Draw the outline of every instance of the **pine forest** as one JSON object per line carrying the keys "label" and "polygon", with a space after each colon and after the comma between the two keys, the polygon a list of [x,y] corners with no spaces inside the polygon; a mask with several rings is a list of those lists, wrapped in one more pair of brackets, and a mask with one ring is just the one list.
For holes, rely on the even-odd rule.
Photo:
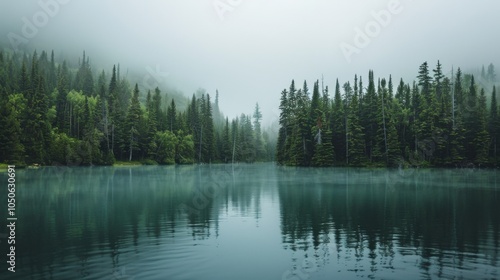
{"label": "pine forest", "polygon": [[175,164],[273,161],[275,144],[270,137],[270,132],[261,128],[262,113],[257,102],[252,115],[243,114],[232,120],[225,118],[218,108],[218,91],[214,98],[201,89],[190,98],[185,98],[186,109],[177,109],[175,97],[167,100],[168,94],[163,94],[158,87],[141,93],[137,84],[131,86],[128,80],[121,76],[119,67],[114,66],[110,75],[103,71],[96,75],[84,53],[77,67],[71,68],[66,61],[56,62],[53,51],[49,56],[45,51],[38,55],[36,51],[31,55],[8,54],[0,51],[0,143],[0,162],[21,166],[26,165],[110,165],[118,161],[133,161],[145,164]]}
{"label": "pine forest", "polygon": [[500,120],[495,86],[496,76],[492,63],[478,75],[479,83],[473,74],[463,73],[459,67],[448,76],[443,73],[443,67],[439,60],[433,70],[425,61],[419,66],[415,82],[393,81],[392,77],[376,78],[372,69],[368,73],[368,80],[355,74],[353,80],[341,84],[337,79],[333,93],[319,80],[315,81],[311,92],[305,80],[301,88],[294,81],[275,98],[280,98],[279,129],[277,133],[261,125],[262,113],[257,102],[252,112],[230,120],[218,108],[219,95],[216,90],[215,98],[201,89],[190,98],[184,97],[185,108],[177,108],[176,99],[156,88],[141,92],[137,83],[133,86],[120,73],[119,67],[114,66],[110,73],[93,71],[85,52],[76,67],[69,67],[66,61],[56,61],[53,53],[32,54],[11,54],[0,51],[0,162],[21,165],[110,165],[118,161],[133,161],[150,164],[234,163],[239,162],[274,161],[280,165],[302,166],[437,167],[461,167],[465,166],[494,167],[499,164],[499,152]]}

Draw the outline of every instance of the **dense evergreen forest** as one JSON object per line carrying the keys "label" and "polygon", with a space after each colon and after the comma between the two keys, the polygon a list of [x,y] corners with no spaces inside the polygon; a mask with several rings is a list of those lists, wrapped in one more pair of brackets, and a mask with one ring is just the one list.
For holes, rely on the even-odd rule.
{"label": "dense evergreen forest", "polygon": [[167,94],[163,94],[159,88],[151,89],[144,93],[140,92],[138,85],[132,87],[126,78],[121,77],[119,67],[113,67],[110,77],[103,71],[97,74],[93,72],[89,59],[84,53],[77,67],[69,67],[67,61],[57,62],[52,51],[50,58],[47,52],[28,54],[11,53],[0,50],[0,163],[23,165],[110,165],[117,161],[139,161],[145,164],[165,164],[214,163],[268,161],[274,160],[276,144],[269,132],[261,127],[262,113],[257,103],[253,115],[243,115],[232,120],[224,117],[218,106],[218,91],[213,102],[210,95],[201,89],[184,103],[188,104],[184,110],[177,110],[174,97],[167,102]]}
{"label": "dense evergreen forest", "polygon": [[375,79],[373,71],[369,71],[366,88],[361,76],[354,75],[354,81],[344,83],[341,87],[337,79],[332,99],[328,87],[317,81],[313,84],[312,97],[306,81],[300,89],[293,80],[289,88],[281,92],[279,127],[277,143],[272,132],[261,127],[262,113],[257,103],[252,115],[241,114],[239,118],[228,120],[219,109],[219,95],[217,91],[213,102],[211,95],[201,89],[190,98],[182,97],[186,108],[178,109],[174,98],[156,88],[141,92],[137,84],[131,86],[130,81],[120,75],[119,67],[113,67],[111,73],[93,71],[86,53],[73,68],[65,61],[56,61],[54,53],[24,54],[0,51],[0,163],[23,165],[110,165],[118,161],[139,161],[145,164],[173,164],[275,161],[280,165],[314,166],[498,166],[500,159],[498,153],[500,130],[500,119],[495,87],[496,77],[493,64],[477,73],[478,83],[473,74],[464,74],[459,68],[448,77],[444,75],[440,61],[432,71],[426,61],[418,68],[417,80],[410,84],[400,80],[397,86],[393,85],[392,77]]}
{"label": "dense evergreen forest", "polygon": [[402,78],[395,87],[391,77],[375,80],[373,71],[369,71],[367,87],[364,86],[362,77],[354,76],[354,81],[344,83],[341,87],[337,79],[333,100],[329,95],[328,87],[324,88],[317,80],[313,85],[312,98],[306,81],[300,89],[292,82],[289,88],[281,92],[279,128],[276,158],[278,164],[300,166],[441,166],[446,167],[481,166],[499,166],[499,147],[500,124],[495,86],[496,78],[493,64],[489,65],[486,71],[483,67],[479,77],[481,83],[477,83],[473,74],[463,74],[460,67],[447,78],[443,73],[442,66],[439,61],[431,73],[427,61],[420,65],[416,81],[411,84],[403,82]]}

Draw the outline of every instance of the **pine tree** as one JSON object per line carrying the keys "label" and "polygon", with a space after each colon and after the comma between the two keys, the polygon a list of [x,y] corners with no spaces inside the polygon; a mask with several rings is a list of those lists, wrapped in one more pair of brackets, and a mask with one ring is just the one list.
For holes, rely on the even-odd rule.
{"label": "pine tree", "polygon": [[494,68],[494,66],[491,62],[488,67],[487,74],[488,81],[492,82],[496,82],[496,76]]}
{"label": "pine tree", "polygon": [[469,162],[473,162],[476,158],[477,153],[475,140],[476,142],[478,135],[481,128],[478,124],[478,105],[478,100],[477,91],[474,79],[474,76],[472,76],[470,85],[465,104],[464,105],[463,117],[464,121],[464,127],[466,131],[464,140],[465,156]]}
{"label": "pine tree", "polygon": [[148,89],[147,101],[146,106],[147,122],[146,127],[147,125],[147,130],[146,134],[145,145],[147,145],[146,151],[146,155],[151,158],[154,157],[154,154],[157,149],[154,145],[155,145],[154,138],[158,130],[158,123],[157,112],[155,109],[155,104],[152,99],[151,93]]}
{"label": "pine tree", "polygon": [[133,95],[128,111],[126,121],[126,130],[128,137],[127,141],[128,143],[129,161],[131,161],[133,157],[133,151],[139,149],[139,136],[140,126],[142,118],[142,113],[139,101],[139,91],[137,83],[134,89]]}
{"label": "pine tree", "polygon": [[352,98],[352,93],[353,91],[351,87],[349,82],[346,82],[343,87],[344,89],[345,96],[343,102],[344,117],[345,139],[345,151],[346,165],[350,164],[349,163],[349,138],[350,134],[349,127],[349,119],[350,105]]}
{"label": "pine tree", "polygon": [[225,123],[223,131],[221,138],[222,144],[221,155],[221,159],[223,163],[227,163],[230,162],[231,156],[231,144],[230,132],[229,119],[226,117]]}
{"label": "pine tree", "polygon": [[455,113],[455,121],[462,118],[462,114],[464,101],[463,87],[462,89],[463,80],[462,73],[460,68],[458,68],[457,71],[454,83],[454,101],[456,106]]}
{"label": "pine tree", "polygon": [[433,138],[436,147],[434,164],[439,166],[443,166],[448,165],[450,157],[450,136],[452,133],[453,126],[452,117],[452,105],[451,82],[449,78],[445,77],[441,84],[441,97],[438,101],[438,109],[437,118],[435,123],[436,127],[436,130],[433,134]]}
{"label": "pine tree", "polygon": [[26,95],[30,89],[30,83],[29,76],[27,72],[26,59],[24,59],[22,63],[21,71],[19,79],[18,86],[20,92]]}
{"label": "pine tree", "polygon": [[265,155],[264,145],[262,137],[261,124],[262,114],[258,103],[256,103],[255,109],[253,115],[254,123],[253,121],[254,133],[254,144],[256,156],[256,161],[260,161],[264,160],[264,153]]}
{"label": "pine tree", "polygon": [[238,118],[236,118],[232,120],[231,125],[230,146],[231,152],[231,163],[234,163],[239,160],[238,156],[236,151],[239,150],[240,144],[238,141],[239,131],[239,125]]}
{"label": "pine tree", "polygon": [[188,108],[187,117],[187,123],[189,130],[189,134],[193,135],[193,139],[195,152],[195,157],[197,162],[200,163],[201,161],[201,135],[202,137],[201,130],[201,125],[199,108],[198,102],[194,94],[192,95],[191,101]]}
{"label": "pine tree", "polygon": [[498,107],[496,93],[496,88],[494,85],[491,99],[489,119],[488,120],[488,132],[490,136],[491,140],[490,151],[490,162],[495,165],[499,164],[498,163],[498,144],[500,133],[500,121],[498,113]]}
{"label": "pine tree", "polygon": [[57,87],[57,83],[58,79],[57,76],[55,60],[54,52],[52,49],[51,53],[51,57],[48,74],[48,78],[47,85],[50,91],[52,91]]}
{"label": "pine tree", "polygon": [[[378,94],[380,106],[378,106],[378,129],[375,141],[376,141],[376,145],[377,157],[374,157],[376,162],[379,160],[385,162],[386,165],[389,165],[389,154],[390,148],[387,141],[388,120],[387,105],[387,95],[386,80],[382,79],[379,83],[379,87]],[[378,153],[381,153],[379,158]]]}
{"label": "pine tree", "polygon": [[93,95],[94,93],[93,87],[94,85],[93,77],[92,72],[88,58],[85,53],[84,51],[83,53],[83,58],[80,64],[80,68],[79,68],[75,78],[75,89],[79,91],[82,91],[84,95],[89,96]]}
{"label": "pine tree", "polygon": [[442,81],[444,77],[443,73],[442,72],[442,64],[441,66],[439,59],[436,66],[436,69],[433,70],[434,74],[434,86],[438,101],[439,100],[441,99],[442,91]]}
{"label": "pine tree", "polygon": [[369,161],[374,162],[379,159],[380,155],[375,139],[378,129],[378,118],[377,114],[379,105],[377,105],[378,99],[375,88],[373,73],[370,69],[369,74],[369,82],[366,95],[363,97],[362,114],[362,120],[361,122],[364,129],[365,141],[365,152]]}
{"label": "pine tree", "polygon": [[431,93],[431,87],[432,79],[430,76],[427,62],[425,62],[420,66],[419,70],[417,78],[418,78],[418,84],[421,88],[421,94],[423,95],[424,99],[428,104]]}
{"label": "pine tree", "polygon": [[166,118],[168,129],[170,132],[175,133],[177,129],[176,118],[176,113],[177,115],[176,108],[176,107],[174,99],[172,99],[172,100],[169,107],[167,109],[167,113]]}
{"label": "pine tree", "polygon": [[[321,98],[319,88],[319,81],[317,80],[314,84],[312,98],[311,97],[310,113],[309,111],[310,119],[310,125],[312,126],[317,125],[318,121],[322,121],[323,110],[323,106],[324,102]],[[323,96],[324,99],[329,97],[327,97]]]}
{"label": "pine tree", "polygon": [[164,130],[167,128],[162,126],[165,125],[165,122],[159,120],[163,120],[167,117],[164,118],[165,113],[161,110],[162,98],[160,89],[156,86],[154,94],[152,97],[152,111],[154,111],[154,115],[156,116],[156,129],[159,130]]}
{"label": "pine tree", "polygon": [[286,123],[286,140],[284,149],[285,153],[286,164],[292,165],[296,165],[296,152],[292,151],[296,136],[297,132],[296,125],[296,113],[295,115],[296,107],[296,99],[297,89],[296,91],[294,80],[292,80],[289,89],[287,96],[287,107],[286,114],[287,112]]}
{"label": "pine tree", "polygon": [[278,164],[286,164],[288,161],[288,156],[287,158],[288,151],[286,148],[286,143],[288,142],[287,137],[288,139],[288,133],[289,111],[287,96],[287,92],[285,88],[281,93],[280,105],[279,107],[280,111],[279,122],[280,127],[279,127],[277,144],[276,151],[276,160]]}
{"label": "pine tree", "polygon": [[[438,118],[437,113],[437,105],[436,94],[433,94],[433,91],[431,87],[432,79],[429,74],[427,62],[424,62],[420,67],[418,78],[419,80],[418,84],[420,87],[420,93],[423,98],[419,100],[418,116],[415,121],[416,134],[418,135],[417,149],[420,151],[421,158],[427,162],[431,162],[433,159],[433,146],[435,145],[433,141],[432,133],[436,131],[436,119]],[[436,74],[439,79],[441,79],[440,70],[437,70]],[[438,61],[438,69],[441,67]],[[441,86],[439,82],[439,87]]]}
{"label": "pine tree", "polygon": [[410,129],[411,101],[411,90],[409,85],[405,84],[403,80],[401,79],[396,92],[395,98],[393,102],[394,107],[393,111],[398,138],[400,145],[400,152],[404,158],[408,158],[409,154],[410,146],[412,140],[411,137]]}
{"label": "pine tree", "polygon": [[109,140],[111,144],[111,150],[116,157],[118,155],[117,150],[118,145],[115,145],[116,141],[115,140],[119,134],[120,120],[120,114],[118,106],[117,80],[116,73],[116,68],[114,64],[111,79],[109,84],[108,95],[108,99],[107,101],[110,120],[110,125],[111,129],[110,133],[111,139]]}
{"label": "pine tree", "polygon": [[462,83],[463,85],[463,80],[462,73],[459,67],[455,76],[452,95],[452,103],[454,110],[452,107],[452,130],[450,135],[449,142],[450,156],[449,165],[453,166],[457,166],[462,164],[465,159],[465,130],[463,118],[464,104],[464,97]]}
{"label": "pine tree", "polygon": [[474,163],[480,166],[485,166],[488,162],[488,151],[490,141],[490,137],[487,130],[487,116],[486,99],[484,89],[481,90],[478,102],[477,113],[475,114],[477,117],[477,128],[478,132],[474,140],[475,148],[475,153],[476,151]]}
{"label": "pine tree", "polygon": [[387,152],[386,158],[388,166],[394,166],[399,163],[401,157],[401,153],[400,144],[396,127],[397,123],[394,111],[394,107],[396,107],[397,101],[391,98],[390,94],[385,104],[387,109],[386,132]]}
{"label": "pine tree", "polygon": [[308,88],[306,81],[305,80],[303,88],[298,90],[295,96],[296,102],[295,110],[292,110],[294,118],[294,123],[292,133],[292,142],[291,149],[294,156],[294,165],[304,166],[308,166],[312,157],[312,139],[310,123],[310,104]]}
{"label": "pine tree", "polygon": [[348,116],[348,144],[349,148],[348,152],[349,164],[351,166],[361,166],[366,164],[366,159],[364,153],[364,138],[363,129],[360,122],[360,119],[358,91],[354,89],[354,93],[352,99],[349,105]]}
{"label": "pine tree", "polygon": [[246,162],[250,162],[250,163],[255,161],[256,155],[254,143],[255,143],[254,136],[255,135],[254,130],[252,124],[251,118],[248,114],[248,116],[245,116],[243,123],[242,121],[243,126],[241,131],[244,135],[243,140],[242,138],[243,145],[242,150],[243,148],[243,158]]}
{"label": "pine tree", "polygon": [[201,133],[200,138],[202,142],[201,161],[207,163],[212,162],[215,158],[215,136],[213,119],[212,114],[212,109],[210,99],[210,95],[207,93],[205,101],[203,94],[200,103],[201,108],[200,109],[202,117],[201,121],[202,125]]}
{"label": "pine tree", "polygon": [[245,114],[241,114],[239,119],[240,120],[236,122],[238,125],[236,137],[236,141],[238,145],[236,148],[237,153],[237,160],[242,160],[246,162],[255,162],[254,133],[250,116],[246,116]]}
{"label": "pine tree", "polygon": [[345,118],[344,107],[340,92],[340,87],[337,79],[336,84],[334,99],[331,111],[331,121],[330,121],[332,128],[332,144],[334,148],[335,157],[336,163],[342,165],[346,163],[346,147]]}
{"label": "pine tree", "polygon": [[67,100],[67,95],[69,91],[69,84],[68,69],[65,60],[62,65],[58,70],[57,94],[56,107],[56,127],[58,127],[59,131],[69,133],[69,126]]}

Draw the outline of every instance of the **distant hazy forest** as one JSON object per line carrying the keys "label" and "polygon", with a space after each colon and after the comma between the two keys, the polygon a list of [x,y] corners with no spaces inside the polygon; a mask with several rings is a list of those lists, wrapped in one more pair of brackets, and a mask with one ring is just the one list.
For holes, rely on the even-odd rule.
{"label": "distant hazy forest", "polygon": [[361,76],[355,75],[353,81],[345,82],[341,87],[337,79],[332,99],[328,87],[318,80],[313,85],[312,95],[305,80],[301,89],[292,81],[290,86],[281,92],[279,131],[278,136],[270,129],[261,127],[262,114],[258,103],[251,109],[254,113],[230,120],[220,112],[218,91],[214,97],[201,89],[189,98],[162,92],[159,88],[140,90],[136,83],[133,87],[116,66],[108,72],[93,70],[84,52],[76,67],[69,67],[67,62],[56,60],[53,52],[15,53],[0,50],[0,163],[56,165],[110,165],[118,161],[136,161],[145,164],[173,164],[275,161],[280,165],[312,166],[497,166],[499,161],[497,140],[500,134],[500,123],[495,85],[497,81],[493,63],[476,73],[464,74],[459,67],[446,76],[439,61],[432,71],[426,61],[415,71],[417,80],[409,84],[401,80],[394,86],[391,77],[374,79],[374,71],[369,71],[366,87]]}
{"label": "distant hazy forest", "polygon": [[[131,86],[128,80],[120,75],[119,67],[113,67],[111,73],[94,72],[85,53],[79,60],[78,67],[70,68],[66,61],[56,61],[53,53],[13,54],[0,50],[0,162],[22,165],[28,164],[57,165],[109,165],[117,161],[139,161],[145,164],[181,164],[198,163],[273,161],[275,144],[267,130],[261,128],[262,113],[257,103],[252,115],[243,115],[233,120],[224,117],[218,106],[218,92],[214,98],[200,88],[191,98],[176,96],[167,98],[169,93],[162,93],[158,87],[141,93],[137,84]],[[177,109],[176,99],[186,106],[183,110]]]}

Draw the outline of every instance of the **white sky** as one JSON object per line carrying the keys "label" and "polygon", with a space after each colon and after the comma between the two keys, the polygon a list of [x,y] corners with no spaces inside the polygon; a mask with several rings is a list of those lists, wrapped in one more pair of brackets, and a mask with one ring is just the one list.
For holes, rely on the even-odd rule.
{"label": "white sky", "polygon": [[[199,88],[204,88],[213,96],[219,89],[221,110],[232,119],[242,113],[251,114],[257,101],[263,110],[265,124],[277,116],[280,93],[294,79],[300,88],[305,78],[311,91],[314,81],[324,75],[325,85],[329,85],[332,94],[337,77],[342,84],[348,80],[352,81],[355,74],[362,75],[365,80],[369,69],[374,69],[376,77],[387,77],[391,73],[396,83],[402,76],[407,83],[415,79],[420,64],[426,60],[433,68],[439,59],[448,73],[452,66],[468,69],[499,62],[500,1],[490,0],[481,1],[351,0],[153,0],[147,1],[125,0],[65,0],[67,4],[58,4],[64,0],[40,0],[41,3],[57,3],[58,8],[46,23],[39,24],[34,36],[21,44],[30,47],[80,55],[84,49],[93,60],[107,66],[116,63],[148,76],[148,69],[169,73],[168,77],[160,77],[189,96]],[[38,1],[0,1],[1,42],[6,42],[11,32],[23,37],[24,17],[33,22],[33,17],[44,10]],[[356,28],[365,32],[367,28],[375,33],[348,61],[339,46],[343,43],[355,46]],[[388,5],[396,5],[386,22],[377,23],[374,14],[388,9]],[[213,5],[217,3],[231,7],[231,11],[222,11],[222,18]]]}

